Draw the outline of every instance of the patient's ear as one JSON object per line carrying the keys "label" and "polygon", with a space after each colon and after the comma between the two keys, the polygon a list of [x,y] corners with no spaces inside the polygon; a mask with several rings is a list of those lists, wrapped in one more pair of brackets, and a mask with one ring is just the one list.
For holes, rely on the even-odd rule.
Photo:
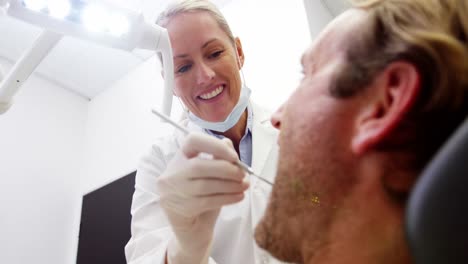
{"label": "patient's ear", "polygon": [[371,149],[389,137],[399,123],[414,105],[420,90],[420,75],[417,69],[413,64],[402,61],[398,61],[390,64],[383,70],[377,74],[372,83],[366,90],[366,101],[363,102],[362,111],[360,111],[357,121],[355,133],[351,145],[353,152],[359,155]]}

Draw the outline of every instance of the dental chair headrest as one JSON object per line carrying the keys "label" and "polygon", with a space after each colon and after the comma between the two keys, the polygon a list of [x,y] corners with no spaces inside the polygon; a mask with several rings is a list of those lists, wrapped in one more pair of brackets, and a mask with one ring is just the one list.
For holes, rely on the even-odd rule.
{"label": "dental chair headrest", "polygon": [[468,118],[463,123],[443,146],[425,169],[415,186],[409,198],[406,210],[405,229],[411,253],[414,259],[415,263],[434,264],[468,263]]}

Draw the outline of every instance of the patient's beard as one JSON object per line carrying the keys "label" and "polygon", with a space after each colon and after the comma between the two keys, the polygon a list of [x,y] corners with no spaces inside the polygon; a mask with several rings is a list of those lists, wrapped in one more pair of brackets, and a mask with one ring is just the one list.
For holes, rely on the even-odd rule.
{"label": "patient's beard", "polygon": [[260,247],[269,252],[273,256],[279,260],[298,263],[302,263],[302,258],[298,238],[294,236],[294,232],[289,231],[292,229],[297,228],[300,223],[292,223],[291,218],[288,218],[287,213],[283,209],[287,206],[287,201],[284,200],[285,196],[283,193],[288,187],[284,175],[282,177],[278,175],[282,172],[278,171],[273,192],[271,194],[268,207],[263,217],[256,227],[255,232],[255,239],[259,247]]}
{"label": "patient's beard", "polygon": [[326,192],[328,186],[324,185],[319,176],[329,175],[320,168],[312,168],[309,159],[300,161],[288,153],[281,153],[277,175],[266,212],[256,227],[255,232],[255,238],[258,245],[269,252],[273,257],[286,262],[303,263],[313,258],[319,250],[325,248],[328,243],[328,233],[333,216],[333,209],[326,201],[328,200],[322,192],[316,191],[322,189]]}

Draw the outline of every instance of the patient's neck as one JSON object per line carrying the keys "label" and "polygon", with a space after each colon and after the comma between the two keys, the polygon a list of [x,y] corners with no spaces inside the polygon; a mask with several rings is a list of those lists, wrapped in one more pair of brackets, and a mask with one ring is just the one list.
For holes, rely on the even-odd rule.
{"label": "patient's neck", "polygon": [[350,195],[345,198],[339,209],[335,211],[320,246],[307,245],[307,241],[316,234],[309,234],[305,232],[301,247],[303,263],[324,264],[347,264],[351,263],[368,264],[392,264],[396,263],[403,264],[412,263],[404,232],[404,204],[390,196],[380,180],[371,179],[382,179],[386,172],[374,170],[370,177],[365,176],[366,180],[360,181],[352,191]]}

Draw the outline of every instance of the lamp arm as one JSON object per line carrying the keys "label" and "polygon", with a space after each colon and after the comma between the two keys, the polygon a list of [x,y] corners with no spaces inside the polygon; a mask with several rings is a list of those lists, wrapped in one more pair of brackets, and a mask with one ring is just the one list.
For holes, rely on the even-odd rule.
{"label": "lamp arm", "polygon": [[31,74],[44,58],[62,37],[62,35],[48,30],[43,30],[42,32],[33,45],[27,50],[26,50],[0,83],[0,114],[1,114],[7,111],[11,105],[13,97],[19,89],[29,77]]}
{"label": "lamp arm", "polygon": [[150,50],[154,50],[159,53],[161,53],[163,65],[164,85],[163,95],[162,102],[162,111],[165,115],[170,116],[172,105],[174,82],[174,75],[173,56],[171,44],[170,40],[169,35],[166,29],[160,26],[153,23],[144,22],[141,26],[142,27],[140,40],[138,42],[138,48],[146,49]]}
{"label": "lamp arm", "polygon": [[165,115],[170,116],[172,107],[173,92],[174,86],[174,73],[173,56],[171,44],[167,30],[164,28],[161,34],[161,37],[158,43],[157,51],[161,53],[163,61],[164,86],[162,102],[162,110]]}

